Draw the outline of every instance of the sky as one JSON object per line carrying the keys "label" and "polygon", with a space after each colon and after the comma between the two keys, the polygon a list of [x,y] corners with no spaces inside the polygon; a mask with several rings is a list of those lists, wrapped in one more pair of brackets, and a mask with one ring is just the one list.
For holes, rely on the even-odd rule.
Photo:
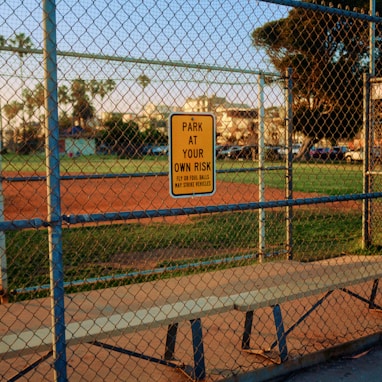
{"label": "sky", "polygon": [[[273,71],[265,54],[251,46],[251,31],[269,21],[287,16],[288,8],[260,1],[248,0],[207,1],[161,0],[108,0],[57,0],[57,42],[59,51],[94,55],[100,59],[94,60],[59,57],[58,68],[59,82],[64,83],[79,77],[86,79],[114,79],[118,86],[109,99],[110,108],[136,111],[140,103],[150,101],[157,103],[182,103],[189,96],[211,95],[226,96],[231,102],[255,104],[257,99],[258,80],[256,75],[230,73],[227,69],[247,71]],[[6,38],[21,32],[32,37],[35,49],[42,49],[43,34],[41,25],[42,13],[40,0],[0,1],[0,34]],[[33,87],[34,82],[43,80],[41,55],[24,58],[23,78],[13,81],[13,92],[24,85]],[[226,69],[209,71],[150,64],[122,62],[125,57],[130,59],[172,62],[180,62],[193,65],[208,65]],[[21,75],[19,70],[20,60],[8,52],[3,55],[0,67],[4,78]],[[152,80],[143,93],[136,80],[140,74],[145,74]],[[271,102],[281,96],[272,89],[266,99]],[[106,56],[119,57],[121,61],[107,61],[101,58]]]}
{"label": "sky", "polygon": [[251,45],[250,34],[254,28],[269,20],[269,16],[276,18],[282,16],[281,7],[262,2],[245,0],[213,1],[187,1],[182,0],[158,1],[149,0],[137,1],[112,0],[107,2],[101,1],[84,1],[58,0],[58,19],[60,49],[65,50],[84,51],[109,55],[140,57],[151,59],[204,63],[255,68],[255,50],[249,51]]}

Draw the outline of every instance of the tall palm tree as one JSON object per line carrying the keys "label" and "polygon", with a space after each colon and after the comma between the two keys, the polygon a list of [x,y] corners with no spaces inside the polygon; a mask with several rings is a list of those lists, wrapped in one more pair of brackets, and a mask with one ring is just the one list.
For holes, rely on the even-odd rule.
{"label": "tall palm tree", "polygon": [[30,49],[34,46],[32,41],[30,37],[25,35],[25,33],[19,33],[9,40],[10,46],[15,47],[20,58],[21,60],[28,52],[26,51]]}
{"label": "tall palm tree", "polygon": [[6,41],[8,41],[3,37],[5,36],[0,35],[0,47],[4,47],[6,45]]}
{"label": "tall palm tree", "polygon": [[[42,83],[38,83],[35,87],[34,89],[25,88],[22,92],[23,100],[26,109],[28,113],[28,114],[29,119],[30,121],[36,110],[39,111],[44,105],[44,88]],[[41,120],[40,116],[39,116],[38,120]]]}
{"label": "tall palm tree", "polygon": [[88,84],[89,89],[92,97],[99,95],[102,101],[107,94],[113,90],[114,90],[115,86],[115,81],[111,79],[103,80],[98,81],[94,79],[92,79]]}
{"label": "tall palm tree", "polygon": [[[145,89],[150,83],[151,82],[150,78],[146,75],[145,74],[141,74],[137,79],[138,84],[141,86],[142,90],[142,114],[145,114],[143,113],[144,109],[144,102],[143,98]],[[143,129],[145,129],[145,126],[143,125]],[[142,123],[144,124],[146,123]]]}
{"label": "tall palm tree", "polygon": [[13,101],[8,104],[4,105],[3,108],[5,115],[9,122],[10,122],[16,117],[18,113],[22,110],[23,106],[20,102],[14,101]]}
{"label": "tall palm tree", "polygon": [[[9,125],[11,126],[13,119],[16,118],[19,113],[19,112],[23,110],[23,104],[17,101],[11,101],[10,103],[6,104],[3,106],[3,110],[5,115],[8,120]],[[13,138],[12,138],[11,142],[10,142],[8,142],[8,146],[9,148],[9,144],[11,143],[12,149],[14,149],[14,142]],[[13,137],[17,127],[13,127],[12,132],[12,136]],[[3,131],[1,131],[2,135]]]}
{"label": "tall palm tree", "polygon": [[143,90],[149,85],[151,81],[149,77],[144,74],[141,74],[137,79],[137,80],[139,84],[142,88]]}
{"label": "tall palm tree", "polygon": [[[20,87],[20,89],[23,84],[23,76],[24,56],[29,52],[26,52],[34,46],[32,41],[30,37],[25,35],[25,33],[19,33],[14,35],[14,37],[9,40],[10,46],[14,47],[15,48],[20,59],[20,79],[22,84]],[[22,118],[23,127],[25,128],[25,117],[24,112]]]}
{"label": "tall palm tree", "polygon": [[19,33],[9,40],[10,46],[15,48],[20,59],[20,71],[21,81],[23,78],[23,66],[24,62],[23,60],[24,56],[29,52],[26,51],[30,49],[34,46],[32,41],[30,37],[25,35],[24,33]]}

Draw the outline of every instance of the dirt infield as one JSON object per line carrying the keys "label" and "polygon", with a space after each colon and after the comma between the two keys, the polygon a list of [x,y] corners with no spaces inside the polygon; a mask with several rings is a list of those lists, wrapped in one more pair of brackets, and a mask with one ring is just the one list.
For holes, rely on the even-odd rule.
{"label": "dirt infield", "polygon": [[[65,180],[61,181],[62,215],[93,214],[111,212],[117,212],[138,211],[220,205],[255,202],[259,200],[259,186],[251,184],[243,184],[228,182],[217,182],[215,194],[211,196],[180,198],[176,199],[170,196],[168,178],[164,176],[158,177],[86,179]],[[45,180],[37,181],[13,182],[3,181],[3,188],[5,209],[4,216],[6,220],[13,220],[37,218],[46,219],[47,215],[47,188]],[[265,201],[284,200],[286,195],[283,190],[271,188],[265,188]],[[354,202],[350,203],[331,203],[329,208],[354,208]],[[309,198],[319,196],[318,194],[294,192],[294,198]]]}

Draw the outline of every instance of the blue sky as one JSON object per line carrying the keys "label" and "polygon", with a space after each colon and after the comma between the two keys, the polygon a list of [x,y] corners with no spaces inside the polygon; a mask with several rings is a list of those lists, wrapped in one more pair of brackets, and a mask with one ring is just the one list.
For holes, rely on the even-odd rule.
{"label": "blue sky", "polygon": [[[251,47],[250,33],[257,27],[268,21],[285,16],[288,8],[260,1],[242,0],[211,1],[157,0],[133,1],[119,0],[90,0],[57,0],[57,16],[58,30],[57,37],[59,50],[111,55],[129,56],[140,58],[193,62],[256,69],[264,63],[264,57],[259,58],[255,49]],[[41,22],[42,12],[40,0],[28,0],[21,3],[9,1],[0,3],[1,16],[0,33],[6,38],[10,37],[16,32],[23,32],[32,37],[36,46],[41,48],[42,41]]]}
{"label": "blue sky", "polygon": [[234,66],[240,65],[252,69],[256,66],[256,51],[251,46],[250,35],[253,29],[272,18],[282,17],[287,8],[256,1],[189,1],[188,3],[183,0],[160,1],[130,1],[112,0],[108,2],[102,1],[67,1],[58,0],[58,18],[60,49],[97,53],[101,51],[105,54],[148,58],[153,59],[182,61]]}
{"label": "blue sky", "polygon": [[[267,22],[287,16],[288,8],[253,0],[200,1],[168,0],[131,0],[94,0],[57,0],[57,32],[58,50],[98,55],[126,57],[149,60],[178,61],[195,64],[203,64],[235,69],[272,71],[266,56],[251,46],[251,31]],[[256,93],[256,78],[233,76],[221,73],[210,73],[141,65],[131,65],[101,61],[59,59],[59,78],[70,80],[77,77],[102,79],[112,78],[125,86],[119,85],[119,94],[114,95],[113,102],[121,102],[125,104],[124,108],[129,106],[128,96],[136,101],[141,95],[141,89],[134,83],[139,74],[146,73],[152,80],[149,87],[145,90],[147,97],[156,102],[175,102],[187,96],[198,96],[204,92],[225,96],[230,93],[232,101],[245,102]],[[9,1],[0,3],[0,34],[7,38],[20,31],[31,37],[36,48],[42,48],[42,37],[41,24],[42,12],[40,0],[27,0],[21,2]],[[29,58],[30,73],[40,80],[43,73],[38,69],[42,58],[33,60]],[[237,83],[238,86],[223,86],[223,82]],[[240,83],[250,84],[248,89],[240,88]]]}

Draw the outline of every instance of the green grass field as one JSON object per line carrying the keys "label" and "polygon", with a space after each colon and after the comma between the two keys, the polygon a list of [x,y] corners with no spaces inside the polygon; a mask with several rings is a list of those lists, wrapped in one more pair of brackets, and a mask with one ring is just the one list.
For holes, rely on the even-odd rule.
{"label": "green grass field", "polygon": [[[67,288],[74,291],[150,280],[157,277],[171,277],[175,275],[211,270],[221,267],[246,265],[257,261],[259,241],[258,226],[259,219],[258,210],[191,217],[186,223],[179,224],[144,222],[63,229],[63,251],[66,281],[105,279],[98,282],[88,282]],[[333,211],[316,207],[306,209],[295,209],[293,228],[294,260],[309,261],[348,254],[367,253],[361,250],[362,220],[360,210]],[[46,229],[6,232],[6,250],[8,265],[9,289],[20,289],[49,284],[48,237]],[[362,169],[360,165],[338,164],[298,163],[293,165],[294,190],[329,195],[337,195],[362,192]],[[168,158],[148,158],[144,160],[118,160],[114,157],[95,157],[61,158],[61,174],[103,174],[168,172]],[[266,261],[285,259],[285,239],[286,235],[285,210],[266,210]],[[258,173],[253,162],[217,161],[217,169],[226,172],[218,173],[217,180],[241,183],[258,183]],[[16,171],[19,175],[44,174],[45,159],[43,155],[23,157],[6,155],[3,159],[3,176]],[[281,168],[265,172],[266,187],[284,188],[285,172]],[[12,297],[13,299],[28,298],[46,295],[47,291],[38,290]],[[177,257],[176,252],[190,252],[189,256]],[[163,269],[158,273],[150,273],[149,269]],[[282,162],[266,164],[282,167]],[[380,249],[372,248],[373,254]],[[167,257],[162,253],[171,253]],[[234,172],[235,167],[241,172]],[[117,278],[109,280],[112,275]],[[242,172],[245,167],[249,171]]]}
{"label": "green grass field", "polygon": [[[146,281],[158,277],[166,277],[198,271],[212,270],[221,267],[246,265],[257,261],[256,254],[258,250],[258,216],[255,212],[229,213],[193,218],[186,224],[177,225],[161,223],[142,224],[138,223],[106,226],[65,229],[63,233],[63,248],[65,272],[65,281],[82,280],[122,274],[135,274],[133,276],[98,284],[99,286]],[[294,260],[309,261],[338,256],[345,253],[360,253],[361,225],[361,216],[353,213],[309,213],[305,211],[295,213],[294,236]],[[48,237],[46,230],[29,231],[7,232],[7,248],[9,288],[14,289],[49,284]],[[266,227],[267,249],[270,255],[265,261],[272,261],[286,257],[283,253],[285,238],[285,227],[282,211],[272,211],[267,214]],[[137,256],[145,255],[142,261],[150,261],[153,268],[172,268],[172,272],[165,272],[157,275],[143,272],[137,264]],[[182,258],[157,256],[157,250],[170,248],[169,253],[187,249],[192,255]],[[183,266],[188,263],[201,264],[193,269]],[[81,290],[93,288],[95,284],[81,286]],[[117,259],[123,259],[120,264]],[[224,258],[223,262],[216,261]]]}
{"label": "green grass field", "polygon": [[[293,187],[295,191],[312,192],[328,195],[336,195],[356,193],[362,192],[362,164],[348,164],[343,161],[334,163],[319,163],[315,162],[299,163],[293,163]],[[81,156],[73,159],[63,155],[60,160],[60,169],[61,175],[74,174],[115,174],[158,173],[168,172],[168,157],[147,157],[140,159],[120,159],[115,156]],[[243,161],[218,160],[216,164],[217,180],[241,183],[258,183],[257,162]],[[3,156],[2,164],[3,174],[6,178],[8,172],[17,173],[21,176],[28,176],[35,174],[45,175],[45,155],[41,154],[26,156],[8,154]],[[265,171],[265,182],[267,187],[285,188],[285,172],[282,161],[270,163],[266,163],[265,168],[279,168]],[[235,168],[241,171],[248,169],[244,172],[234,172]]]}

